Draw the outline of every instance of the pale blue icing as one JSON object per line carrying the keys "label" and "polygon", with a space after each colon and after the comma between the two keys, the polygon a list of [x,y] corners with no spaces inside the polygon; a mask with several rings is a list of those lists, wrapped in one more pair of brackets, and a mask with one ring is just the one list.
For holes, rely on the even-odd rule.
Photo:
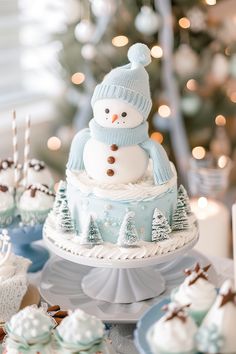
{"label": "pale blue icing", "polygon": [[132,201],[119,201],[99,198],[92,194],[87,195],[69,183],[67,189],[68,202],[71,213],[75,221],[76,230],[78,234],[82,232],[87,218],[90,213],[96,217],[96,221],[98,225],[104,241],[109,242],[116,243],[118,237],[120,226],[126,213],[132,210],[135,214],[135,223],[140,239],[147,241],[151,241],[152,220],[154,209],[156,208],[160,209],[171,225],[172,215],[176,207],[177,199],[177,187],[176,185],[172,187],[152,200]]}

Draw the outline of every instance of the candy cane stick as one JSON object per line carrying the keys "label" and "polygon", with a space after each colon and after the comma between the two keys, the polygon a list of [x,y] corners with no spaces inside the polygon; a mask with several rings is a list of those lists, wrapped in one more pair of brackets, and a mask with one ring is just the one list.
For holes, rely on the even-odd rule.
{"label": "candy cane stick", "polygon": [[24,159],[23,176],[24,186],[26,189],[27,185],[28,168],[30,149],[30,130],[31,122],[29,114],[26,118],[25,136],[24,147]]}
{"label": "candy cane stick", "polygon": [[15,109],[12,114],[12,131],[13,137],[12,141],[13,145],[13,153],[14,171],[14,187],[17,188],[18,184],[18,162],[19,158],[18,147],[18,142],[17,129],[16,118],[16,114]]}

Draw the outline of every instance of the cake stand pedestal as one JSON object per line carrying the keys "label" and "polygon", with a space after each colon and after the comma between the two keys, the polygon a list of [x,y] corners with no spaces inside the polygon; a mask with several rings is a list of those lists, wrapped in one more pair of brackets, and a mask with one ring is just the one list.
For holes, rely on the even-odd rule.
{"label": "cake stand pedestal", "polygon": [[[41,270],[49,257],[49,253],[47,249],[40,245],[34,243],[42,239],[42,224],[37,224],[33,226],[27,225],[19,226],[19,220],[17,216],[14,221],[11,225],[7,227],[12,244],[13,248],[13,251],[15,254],[31,260],[32,263],[28,271],[31,272],[35,272]],[[0,232],[2,230],[0,227]]]}

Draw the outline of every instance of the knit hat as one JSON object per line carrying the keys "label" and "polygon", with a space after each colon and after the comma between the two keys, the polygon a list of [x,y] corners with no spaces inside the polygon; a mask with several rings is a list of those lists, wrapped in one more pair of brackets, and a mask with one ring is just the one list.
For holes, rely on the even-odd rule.
{"label": "knit hat", "polygon": [[150,49],[144,44],[140,43],[136,43],[129,48],[128,53],[129,64],[116,68],[106,75],[101,83],[95,87],[91,102],[92,106],[94,105],[97,100],[108,98],[115,98],[123,100],[130,104],[140,112],[145,120],[147,118],[152,106],[149,83],[149,77],[147,72],[144,67],[151,63]]}

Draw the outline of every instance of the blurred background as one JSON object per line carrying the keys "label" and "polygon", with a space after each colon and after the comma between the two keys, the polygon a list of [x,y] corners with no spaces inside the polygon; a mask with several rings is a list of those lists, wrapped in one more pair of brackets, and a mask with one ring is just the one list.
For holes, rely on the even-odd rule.
{"label": "blurred background", "polygon": [[[71,141],[75,132],[87,126],[92,114],[90,99],[95,86],[111,68],[127,63],[127,51],[130,45],[138,41],[145,43],[151,49],[152,63],[147,69],[149,73],[153,103],[153,107],[149,118],[151,138],[163,144],[171,159],[176,164],[181,181],[185,184],[193,197],[192,204],[206,234],[219,234],[226,248],[222,252],[222,244],[213,254],[230,255],[229,216],[229,209],[236,198],[236,58],[236,0],[42,0],[38,1],[22,0],[0,0],[0,158],[12,156],[11,125],[11,110],[16,109],[18,121],[19,141],[23,145],[25,117],[29,112],[32,120],[31,135],[31,156],[45,161],[53,171],[56,182],[63,175]],[[221,224],[216,224],[220,217]]]}

